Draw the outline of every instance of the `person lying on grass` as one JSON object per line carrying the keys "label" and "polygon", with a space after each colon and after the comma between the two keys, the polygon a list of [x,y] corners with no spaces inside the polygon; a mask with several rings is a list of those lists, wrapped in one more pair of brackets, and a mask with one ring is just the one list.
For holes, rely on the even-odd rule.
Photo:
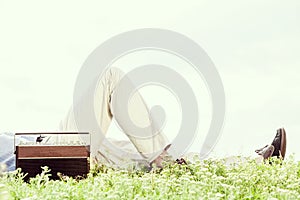
{"label": "person lying on grass", "polygon": [[[268,144],[263,147],[254,151],[259,155],[256,159],[257,163],[261,163],[267,160],[271,157],[279,158],[283,160],[286,154],[286,132],[284,128],[278,129],[272,142]],[[14,133],[0,133],[0,164],[1,171],[11,171],[15,170],[15,158],[13,145]],[[150,169],[154,166],[159,168],[163,168],[163,163],[166,162],[166,163],[171,162],[181,164],[189,164],[184,158],[170,159],[170,156],[168,156],[168,149],[172,146],[169,144],[157,158],[151,163],[149,163]],[[25,136],[20,139],[24,142],[31,141],[35,138]],[[226,163],[231,163],[236,161],[230,157],[225,159]],[[98,164],[103,164],[103,163],[98,161]],[[198,155],[197,153],[193,153],[193,155]]]}
{"label": "person lying on grass", "polygon": [[[76,110],[85,110],[86,108],[84,103],[88,102],[83,94],[82,99],[83,104],[72,106],[65,119],[61,121],[58,132],[83,131],[92,133],[91,151],[91,155],[93,163],[100,163],[112,166],[123,166],[129,163],[142,163],[150,168],[155,166],[162,169],[165,158],[171,156],[171,160],[177,160],[178,163],[186,163],[184,159],[174,157],[171,152],[173,147],[162,132],[155,127],[155,119],[151,116],[147,107],[141,95],[137,92],[132,95],[128,104],[127,110],[124,111],[124,106],[117,103],[112,103],[120,96],[116,96],[118,84],[121,80],[127,84],[125,88],[129,91],[134,87],[122,72],[116,68],[110,68],[104,74],[97,84],[94,97],[94,112],[89,116],[80,116],[79,123],[84,123],[84,129],[78,130],[78,119],[75,119]],[[272,144],[257,150],[258,155],[263,159],[273,156],[285,158],[286,134],[284,128],[278,130]],[[0,162],[5,163],[10,171],[15,169],[15,160],[14,151],[13,134],[0,134]],[[107,140],[106,135],[113,118],[130,141],[125,142],[123,141]],[[58,144],[81,140],[83,138],[73,138],[61,136],[50,136],[52,137],[40,138],[38,142],[46,144]],[[133,124],[128,122],[127,115],[123,115],[127,111],[132,119],[141,127],[151,125],[151,128],[145,128],[141,133],[137,133],[136,128]],[[23,142],[36,140],[36,138],[28,137],[22,137]],[[94,123],[88,123],[95,118],[99,130],[95,128]],[[136,150],[133,153],[132,149]]]}

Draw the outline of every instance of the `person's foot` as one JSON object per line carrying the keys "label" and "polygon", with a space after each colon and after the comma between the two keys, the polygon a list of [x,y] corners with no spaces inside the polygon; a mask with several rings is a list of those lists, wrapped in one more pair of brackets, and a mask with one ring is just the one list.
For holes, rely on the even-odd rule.
{"label": "person's foot", "polygon": [[264,157],[264,159],[268,159],[270,157],[275,157],[284,159],[286,151],[286,133],[284,129],[285,128],[281,128],[279,129],[278,129],[271,145],[266,145],[265,147],[255,150],[256,153]]}
{"label": "person's foot", "polygon": [[274,147],[275,148],[273,153],[272,156],[273,157],[281,158],[284,159],[286,151],[286,133],[284,128],[279,128],[281,129],[278,129],[274,139],[273,140],[272,144]]}
{"label": "person's foot", "polygon": [[265,159],[267,159],[272,156],[273,153],[275,148],[274,147],[273,145],[266,145],[265,147],[255,150],[255,152],[259,155],[260,155]]}
{"label": "person's foot", "polygon": [[152,168],[154,164],[157,168],[161,168],[161,169],[163,168],[162,164],[164,160],[164,157],[168,154],[167,152],[168,150],[171,146],[171,144],[168,144],[164,149],[162,153],[154,160],[150,163],[150,165]]}

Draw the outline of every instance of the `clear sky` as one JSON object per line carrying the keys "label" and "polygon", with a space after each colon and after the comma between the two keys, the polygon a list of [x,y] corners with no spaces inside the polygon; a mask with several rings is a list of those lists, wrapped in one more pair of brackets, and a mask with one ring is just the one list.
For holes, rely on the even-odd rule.
{"label": "clear sky", "polygon": [[[203,1],[199,0],[183,1],[157,1],[79,1],[6,1],[0,0],[0,127],[0,131],[47,131],[56,129],[60,120],[64,117],[72,103],[72,98],[75,81],[82,64],[89,54],[100,44],[114,35],[137,28],[159,28],[168,29],[182,33],[197,42],[208,54],[216,65],[224,84],[226,97],[226,118],[222,135],[213,154],[218,156],[242,154],[251,156],[255,148],[271,142],[278,127],[285,127],[288,135],[287,154],[296,153],[296,159],[300,158],[299,142],[300,125],[299,121],[300,103],[300,2],[296,0],[286,1],[230,1]],[[160,103],[166,107],[168,119],[165,131],[171,138],[178,127],[178,114],[180,110],[174,98],[160,88],[144,89],[146,101],[150,104]],[[202,134],[207,130],[211,114],[209,97],[202,80],[197,80],[189,70],[183,70],[193,85],[200,103],[201,121],[199,136],[191,147],[191,151],[200,151]],[[116,65],[121,66],[134,66],[153,59],[181,67],[180,62],[166,56],[153,54],[147,56],[138,54],[120,61]],[[154,91],[161,95],[153,95]]]}

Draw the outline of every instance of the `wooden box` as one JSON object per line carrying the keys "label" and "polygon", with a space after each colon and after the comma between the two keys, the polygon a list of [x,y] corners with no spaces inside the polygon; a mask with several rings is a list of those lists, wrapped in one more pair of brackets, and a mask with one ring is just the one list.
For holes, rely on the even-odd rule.
{"label": "wooden box", "polygon": [[[16,163],[16,168],[21,168],[23,173],[28,173],[26,179],[27,181],[30,177],[34,177],[42,172],[42,166],[47,166],[51,169],[50,173],[52,179],[59,179],[58,173],[65,175],[74,177],[81,176],[85,177],[88,173],[90,168],[89,164],[90,150],[90,144],[70,144],[66,145],[58,144],[50,144],[37,142],[38,138],[33,144],[19,144],[15,145]],[[36,139],[41,135],[64,134],[89,134],[87,133],[26,133],[26,135],[36,135]],[[24,133],[16,133],[15,136],[19,136],[24,135]]]}

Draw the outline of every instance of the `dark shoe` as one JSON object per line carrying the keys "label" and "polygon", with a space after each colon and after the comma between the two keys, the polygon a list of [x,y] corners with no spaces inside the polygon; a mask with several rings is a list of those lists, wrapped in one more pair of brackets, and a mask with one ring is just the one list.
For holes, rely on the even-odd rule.
{"label": "dark shoe", "polygon": [[181,158],[180,159],[176,159],[176,163],[180,165],[184,165],[183,164],[187,165],[187,161],[186,163],[185,159]]}
{"label": "dark shoe", "polygon": [[272,156],[272,157],[274,156],[275,157],[284,159],[286,151],[286,133],[284,128],[279,128],[281,129],[278,129],[275,137],[272,143],[272,144],[274,147],[275,148],[273,153]]}
{"label": "dark shoe", "polygon": [[260,149],[254,151],[257,153],[257,154],[263,156],[264,159],[267,159],[273,155],[274,149],[275,149],[273,145],[266,145],[266,146]]}

